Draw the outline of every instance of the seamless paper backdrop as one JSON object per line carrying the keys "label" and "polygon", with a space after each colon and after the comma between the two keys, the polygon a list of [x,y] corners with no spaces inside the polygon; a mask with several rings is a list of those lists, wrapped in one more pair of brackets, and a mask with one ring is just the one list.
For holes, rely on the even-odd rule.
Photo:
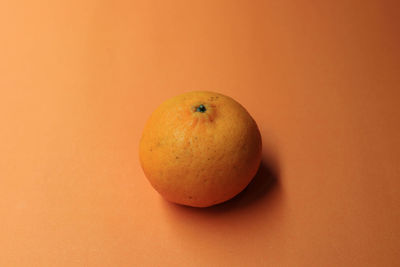
{"label": "seamless paper backdrop", "polygon": [[[400,102],[400,26],[398,1],[226,1],[121,1],[101,0],[76,1],[0,1],[0,266],[399,266],[400,228]],[[145,178],[138,162],[138,143],[144,123],[152,111],[166,98],[191,90],[211,90],[232,96],[246,107],[258,123],[263,136],[264,162],[255,182],[237,198],[221,206],[209,209],[192,209],[166,203],[151,187]]]}

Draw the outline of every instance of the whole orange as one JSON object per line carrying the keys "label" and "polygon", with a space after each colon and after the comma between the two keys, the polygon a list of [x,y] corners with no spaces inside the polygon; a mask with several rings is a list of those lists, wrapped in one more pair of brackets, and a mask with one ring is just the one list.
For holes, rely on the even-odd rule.
{"label": "whole orange", "polygon": [[139,154],[141,165],[146,176],[154,188],[166,199],[172,202],[197,207],[205,207],[220,203],[230,199],[243,190],[248,184],[256,173],[260,163],[262,150],[261,136],[256,123],[244,107],[230,97],[214,92],[196,91],[182,94],[174,97],[161,104],[152,114],[146,124],[140,142]]}

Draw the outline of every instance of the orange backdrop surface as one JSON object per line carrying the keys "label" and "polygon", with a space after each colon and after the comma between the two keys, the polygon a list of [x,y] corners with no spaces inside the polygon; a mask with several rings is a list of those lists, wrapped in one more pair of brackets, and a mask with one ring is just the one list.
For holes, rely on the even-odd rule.
{"label": "orange backdrop surface", "polygon": [[[368,0],[364,1],[208,1],[113,1],[109,0],[63,1],[2,0],[0,7],[0,266],[400,266],[400,30],[399,1]],[[152,111],[168,97],[191,90],[211,90],[232,96],[246,107],[260,126],[264,143],[263,165],[255,180],[240,196],[225,204],[209,209],[187,208],[167,203],[154,191],[144,176],[138,161],[138,144],[144,124]]]}

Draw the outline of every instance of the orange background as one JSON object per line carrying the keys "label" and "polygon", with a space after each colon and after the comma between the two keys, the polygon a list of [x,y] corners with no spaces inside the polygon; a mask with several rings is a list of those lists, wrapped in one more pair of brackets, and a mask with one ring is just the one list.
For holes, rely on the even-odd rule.
{"label": "orange background", "polygon": [[[400,107],[400,21],[398,1],[369,0],[365,1],[152,1],[113,1],[109,0],[65,1],[0,1],[0,266],[399,266],[400,232]],[[262,132],[265,150],[263,168],[248,189],[232,201],[210,209],[194,209],[168,204],[153,190],[145,178],[139,165],[137,151],[142,128],[151,111],[165,99],[188,90],[214,90],[231,96],[244,105],[257,121]]]}

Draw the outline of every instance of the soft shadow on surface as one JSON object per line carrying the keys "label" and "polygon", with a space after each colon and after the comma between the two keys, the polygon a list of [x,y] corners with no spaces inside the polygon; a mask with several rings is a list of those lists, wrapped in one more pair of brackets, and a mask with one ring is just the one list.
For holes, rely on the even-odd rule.
{"label": "soft shadow on surface", "polygon": [[268,157],[264,156],[261,163],[257,173],[253,179],[245,189],[240,193],[233,198],[223,203],[213,206],[205,208],[199,208],[189,207],[171,203],[167,204],[171,206],[175,209],[190,210],[191,212],[208,213],[221,213],[228,212],[236,210],[245,209],[253,205],[272,194],[273,192],[278,190],[280,185],[279,182],[279,170],[278,165],[275,161]]}

